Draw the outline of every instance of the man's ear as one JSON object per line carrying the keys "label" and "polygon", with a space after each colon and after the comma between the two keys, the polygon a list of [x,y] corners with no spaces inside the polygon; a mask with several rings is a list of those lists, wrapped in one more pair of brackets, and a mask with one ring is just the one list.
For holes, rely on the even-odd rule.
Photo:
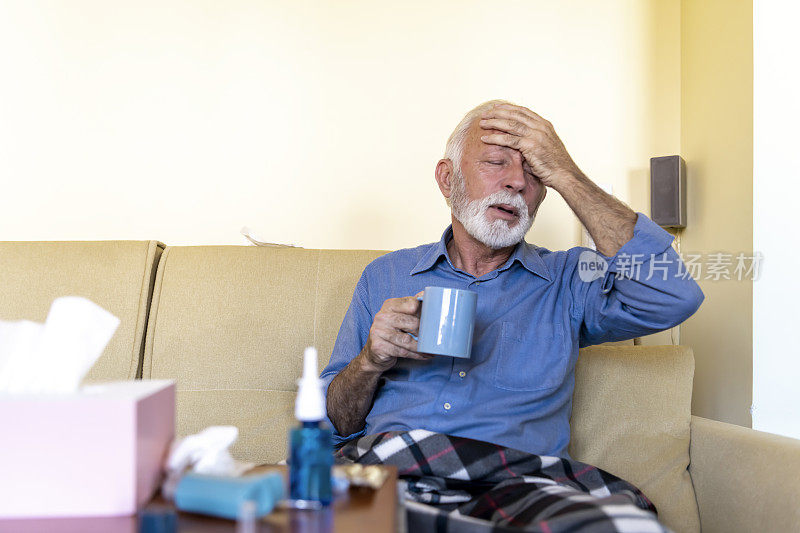
{"label": "man's ear", "polygon": [[435,171],[435,178],[440,189],[440,190],[445,198],[449,199],[452,193],[454,170],[453,162],[449,159],[441,159],[437,164]]}

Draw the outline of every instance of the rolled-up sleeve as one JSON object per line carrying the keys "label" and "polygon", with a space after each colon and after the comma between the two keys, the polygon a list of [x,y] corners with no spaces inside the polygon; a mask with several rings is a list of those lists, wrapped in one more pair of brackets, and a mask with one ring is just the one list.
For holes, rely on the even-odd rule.
{"label": "rolled-up sleeve", "polygon": [[[360,352],[366,343],[372,322],[372,316],[366,305],[366,276],[362,274],[354,292],[350,305],[340,328],[329,363],[322,372],[320,377],[324,384],[324,392],[326,399],[329,386],[338,373],[344,369]],[[348,441],[365,435],[365,428],[358,432],[348,435],[340,435],[329,418],[327,419],[333,430],[334,445],[338,446]]]}
{"label": "rolled-up sleeve", "polygon": [[582,306],[577,306],[581,321],[580,346],[628,339],[668,329],[684,321],[698,309],[704,298],[701,288],[688,273],[684,264],[671,245],[673,237],[643,214],[639,213],[632,238],[612,257],[604,257],[609,267],[602,277],[589,281],[582,280],[577,265],[573,279],[573,292]]}

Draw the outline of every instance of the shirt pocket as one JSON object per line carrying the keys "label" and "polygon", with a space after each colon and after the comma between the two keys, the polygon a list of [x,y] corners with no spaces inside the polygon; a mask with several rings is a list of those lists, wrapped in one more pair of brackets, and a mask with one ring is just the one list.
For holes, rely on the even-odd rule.
{"label": "shirt pocket", "polygon": [[514,322],[503,322],[495,360],[497,361],[494,379],[494,385],[499,388],[514,391],[543,391],[558,387],[564,382],[570,359],[570,354],[565,341],[565,336],[562,325],[550,322],[541,322],[524,326]]}

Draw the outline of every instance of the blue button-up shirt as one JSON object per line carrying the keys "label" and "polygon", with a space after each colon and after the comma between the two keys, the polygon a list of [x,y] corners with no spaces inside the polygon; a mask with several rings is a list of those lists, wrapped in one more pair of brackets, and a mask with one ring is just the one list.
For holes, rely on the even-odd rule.
{"label": "blue button-up shirt", "polygon": [[575,365],[579,347],[645,335],[674,326],[694,314],[704,296],[671,246],[672,236],[640,213],[631,239],[611,258],[599,256],[609,265],[606,273],[591,281],[585,267],[586,247],[554,252],[522,241],[503,266],[477,278],[454,267],[445,246],[453,234],[449,226],[439,242],[393,252],[372,261],[362,274],[341,327],[330,362],[321,375],[326,388],[333,379],[365,346],[373,319],[386,299],[413,295],[430,285],[466,289],[479,293],[471,359],[462,359],[440,356],[425,361],[398,359],[394,367],[382,375],[364,429],[352,435],[335,435],[337,444],[368,433],[419,428],[487,441],[536,454],[567,457]]}

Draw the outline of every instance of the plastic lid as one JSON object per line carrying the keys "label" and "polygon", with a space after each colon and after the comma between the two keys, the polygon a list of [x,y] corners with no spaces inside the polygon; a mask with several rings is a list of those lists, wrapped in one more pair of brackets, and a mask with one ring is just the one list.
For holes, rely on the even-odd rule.
{"label": "plastic lid", "polygon": [[317,368],[317,350],[313,347],[305,348],[304,357],[303,375],[298,381],[298,392],[296,400],[295,412],[295,416],[299,421],[306,422],[322,421],[326,415],[326,405],[322,390],[323,385],[323,381],[319,378]]}

